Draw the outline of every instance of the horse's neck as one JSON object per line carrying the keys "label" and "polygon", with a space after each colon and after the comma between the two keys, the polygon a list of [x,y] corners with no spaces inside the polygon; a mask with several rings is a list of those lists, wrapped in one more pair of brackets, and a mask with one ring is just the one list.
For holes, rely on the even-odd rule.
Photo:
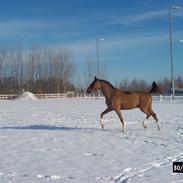
{"label": "horse's neck", "polygon": [[101,86],[101,90],[103,94],[106,99],[110,99],[113,91],[114,91],[114,88],[113,88],[105,83],[102,83]]}

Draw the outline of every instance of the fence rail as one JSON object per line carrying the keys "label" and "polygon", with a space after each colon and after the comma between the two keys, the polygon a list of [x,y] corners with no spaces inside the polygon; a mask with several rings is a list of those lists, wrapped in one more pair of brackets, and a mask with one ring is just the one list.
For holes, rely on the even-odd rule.
{"label": "fence rail", "polygon": [[[173,101],[173,99],[172,95],[163,95],[165,96],[159,95],[161,96],[152,96],[153,101],[154,100],[165,101]],[[183,100],[183,95],[176,95],[175,98],[175,100]]]}
{"label": "fence rail", "polygon": [[[67,93],[60,93],[56,94],[35,94],[36,97],[40,99],[56,98],[64,98],[68,97]],[[21,95],[17,94],[4,94],[0,95],[0,100],[8,100],[15,99],[21,97]]]}
{"label": "fence rail", "polygon": [[60,93],[56,94],[35,94],[38,98],[42,99],[53,98],[66,98],[67,97],[67,93]]}
{"label": "fence rail", "polygon": [[16,98],[18,95],[16,94],[7,94],[9,95],[5,94],[1,94],[3,95],[0,95],[0,100],[8,100]]}
{"label": "fence rail", "polygon": [[[70,97],[74,98],[78,98],[93,99],[97,99],[101,98],[101,99],[105,97],[99,97],[95,95],[91,95],[79,94],[74,95],[74,92],[68,92],[66,93],[56,93],[52,94],[48,93],[46,94],[36,94],[34,95],[38,97],[37,98],[41,99],[62,98]],[[18,94],[1,94],[0,96],[0,100],[9,100],[18,98],[22,95]],[[153,100],[160,101],[172,101],[172,97],[171,95],[167,95],[161,96],[161,95],[159,96],[152,96]],[[176,95],[175,98],[175,100],[183,100],[183,95]]]}

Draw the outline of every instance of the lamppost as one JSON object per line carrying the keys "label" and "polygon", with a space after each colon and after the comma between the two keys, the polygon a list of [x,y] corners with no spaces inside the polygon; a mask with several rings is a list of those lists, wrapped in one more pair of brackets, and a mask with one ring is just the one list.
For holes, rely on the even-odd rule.
{"label": "lamppost", "polygon": [[171,6],[169,9],[169,31],[170,47],[170,54],[171,70],[171,74],[172,90],[172,100],[174,100],[175,96],[175,88],[174,77],[174,73],[173,60],[173,56],[172,41],[172,10],[179,10],[182,8],[179,6]]}
{"label": "lamppost", "polygon": [[97,75],[100,79],[100,71],[99,58],[99,42],[104,41],[104,39],[102,38],[98,38],[96,39],[97,53]]}

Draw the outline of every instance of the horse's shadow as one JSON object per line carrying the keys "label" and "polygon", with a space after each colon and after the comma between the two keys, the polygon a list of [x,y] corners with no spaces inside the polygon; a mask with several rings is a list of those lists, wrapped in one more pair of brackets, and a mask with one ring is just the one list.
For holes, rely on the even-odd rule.
{"label": "horse's shadow", "polygon": [[5,129],[14,130],[43,130],[47,131],[45,130],[52,131],[101,131],[101,129],[99,128],[90,128],[82,127],[84,128],[78,127],[74,127],[60,126],[44,125],[30,125],[26,126],[14,126],[0,127],[1,130]]}

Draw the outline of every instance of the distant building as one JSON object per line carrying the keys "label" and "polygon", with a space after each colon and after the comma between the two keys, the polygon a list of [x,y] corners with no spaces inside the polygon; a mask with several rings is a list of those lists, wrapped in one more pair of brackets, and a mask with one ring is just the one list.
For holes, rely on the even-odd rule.
{"label": "distant building", "polygon": [[[175,88],[175,95],[183,95],[183,88]],[[172,94],[172,89],[170,89],[169,91],[168,89],[168,94]]]}

